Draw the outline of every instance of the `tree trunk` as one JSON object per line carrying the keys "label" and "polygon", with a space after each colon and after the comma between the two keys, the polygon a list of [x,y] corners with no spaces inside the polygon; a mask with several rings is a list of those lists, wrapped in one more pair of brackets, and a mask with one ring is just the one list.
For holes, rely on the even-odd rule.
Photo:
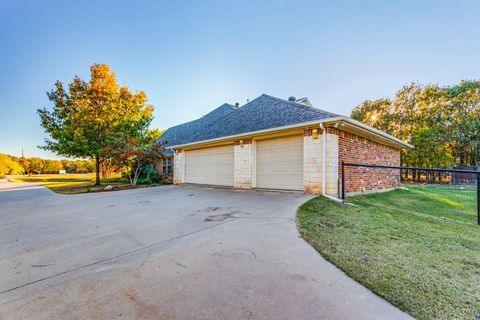
{"label": "tree trunk", "polygon": [[96,158],[96,179],[95,186],[99,186],[100,184],[100,157],[97,153]]}

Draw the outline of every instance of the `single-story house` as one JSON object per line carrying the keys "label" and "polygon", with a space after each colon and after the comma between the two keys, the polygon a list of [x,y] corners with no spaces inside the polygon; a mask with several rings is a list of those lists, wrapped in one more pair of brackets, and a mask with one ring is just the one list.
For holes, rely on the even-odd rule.
{"label": "single-story house", "polygon": [[[411,146],[390,135],[350,118],[314,108],[307,98],[297,99],[293,97],[285,100],[263,94],[242,106],[225,103],[199,119],[169,128],[159,139],[167,143],[165,153],[166,157],[161,164],[161,170],[165,173],[173,173],[174,184],[196,184],[225,186],[242,189],[271,189],[298,190],[306,193],[319,194],[338,195],[342,161],[349,162],[389,165],[400,165],[400,150]],[[386,181],[369,181],[370,188],[387,188],[394,187],[393,182]],[[357,185],[353,183],[347,192],[365,191],[366,180]],[[373,177],[377,180],[382,177]]]}

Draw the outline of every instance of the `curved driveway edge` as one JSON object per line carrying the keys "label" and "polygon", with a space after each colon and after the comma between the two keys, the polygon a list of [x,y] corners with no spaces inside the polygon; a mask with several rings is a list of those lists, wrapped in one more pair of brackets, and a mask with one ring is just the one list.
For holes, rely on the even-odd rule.
{"label": "curved driveway edge", "polygon": [[311,197],[300,194],[286,193],[238,191],[187,186],[170,186],[134,190],[64,196],[38,189],[0,192],[0,247],[2,259],[0,263],[0,314],[9,319],[103,319],[107,318],[144,319],[411,319],[410,317],[357,283],[319,255],[298,233],[295,218],[297,207]]}

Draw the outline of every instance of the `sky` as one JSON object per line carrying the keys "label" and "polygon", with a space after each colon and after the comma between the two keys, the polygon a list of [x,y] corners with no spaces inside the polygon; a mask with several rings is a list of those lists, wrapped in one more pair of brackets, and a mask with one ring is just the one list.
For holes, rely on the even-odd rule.
{"label": "sky", "polygon": [[57,159],[55,154],[38,148],[47,136],[40,125],[37,108],[52,107],[46,95],[58,80],[67,83],[76,75],[88,80],[90,64],[107,63],[115,72],[119,83],[146,92],[150,103],[156,107],[152,127],[163,129],[200,117],[225,102],[244,104],[264,93],[286,99],[290,96],[309,98],[314,107],[348,116],[353,108],[366,99],[391,97],[404,85],[413,81],[428,84],[451,85],[463,79],[480,79],[480,1],[280,1],[200,1],[47,1],[0,0],[0,152],[20,156],[23,148],[26,157],[38,156]]}

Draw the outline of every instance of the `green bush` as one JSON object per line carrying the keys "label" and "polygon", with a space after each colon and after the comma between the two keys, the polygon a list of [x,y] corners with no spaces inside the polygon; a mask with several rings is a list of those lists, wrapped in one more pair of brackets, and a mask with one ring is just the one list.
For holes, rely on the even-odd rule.
{"label": "green bush", "polygon": [[138,184],[149,185],[153,184],[152,183],[151,179],[147,178],[138,178],[137,183]]}

